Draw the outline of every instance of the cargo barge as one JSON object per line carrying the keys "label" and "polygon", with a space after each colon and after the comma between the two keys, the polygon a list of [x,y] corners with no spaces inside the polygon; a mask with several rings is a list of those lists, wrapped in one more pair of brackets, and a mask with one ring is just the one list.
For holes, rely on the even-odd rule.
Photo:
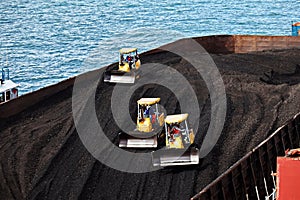
{"label": "cargo barge", "polygon": [[[275,177],[270,175],[276,172],[276,156],[284,156],[284,151],[288,148],[296,148],[299,143],[299,115],[296,116],[268,138],[268,142],[263,143],[250,152],[220,177],[199,193],[201,186],[195,186],[200,182],[210,166],[206,165],[193,168],[179,169],[166,173],[162,170],[154,173],[140,175],[123,173],[113,170],[94,160],[82,145],[75,128],[71,112],[72,98],[72,87],[77,76],[59,83],[19,97],[0,105],[1,140],[3,144],[1,148],[2,163],[1,164],[3,176],[7,180],[0,191],[1,196],[13,199],[37,199],[47,196],[52,199],[59,198],[70,198],[70,192],[74,197],[88,198],[91,193],[99,198],[125,198],[129,196],[133,198],[170,199],[178,198],[183,199],[188,199],[192,197],[196,199],[256,199],[271,195],[276,187]],[[275,55],[279,55],[277,50],[300,48],[300,37],[284,36],[219,35],[193,38],[222,63],[223,59],[227,61],[234,58],[231,54],[237,57],[241,56],[241,61],[245,58],[253,58],[251,52],[269,51]],[[161,49],[155,49],[140,55],[142,59],[148,56],[153,59],[159,56],[169,59],[167,54],[161,54]],[[258,84],[253,86],[261,85],[266,88],[275,89],[283,92],[290,87],[279,87],[265,84],[259,81],[258,74],[252,80]],[[288,113],[286,118],[292,117],[298,110],[297,99],[292,102],[293,110],[282,110],[283,113]],[[107,106],[101,107],[100,114],[109,113],[108,99],[96,97]],[[105,115],[107,125],[111,132],[115,132],[111,116]],[[79,75],[83,77],[103,72],[103,69]],[[268,116],[269,103],[267,99],[263,104],[266,108],[264,117]],[[111,89],[105,87],[99,97],[105,97]],[[226,132],[229,140],[240,131]],[[212,163],[218,155],[221,162],[223,154],[216,154],[208,162]],[[235,110],[244,109],[237,106],[241,100],[237,97]],[[249,63],[244,61],[239,65],[247,69]],[[79,158],[83,160],[84,165],[73,168],[79,162]],[[273,66],[270,64],[258,73],[263,72]],[[117,177],[123,182],[113,181],[113,177]],[[230,80],[236,81],[236,74],[233,75]],[[178,185],[185,185],[188,189],[182,189]],[[227,87],[235,89],[236,83]],[[298,59],[293,55],[294,61],[299,64]],[[244,93],[232,93],[232,97],[237,94],[244,95]],[[257,97],[250,92],[248,97]],[[234,66],[229,69],[233,71],[238,67]],[[272,105],[277,104],[277,96]],[[240,55],[249,53],[250,57]],[[244,77],[248,78],[250,73],[246,73]],[[110,183],[112,187],[108,188],[106,183]],[[265,66],[258,65],[257,70]],[[160,95],[164,95],[164,91],[160,90]],[[260,142],[266,137],[260,136]],[[294,62],[288,67],[294,67]],[[90,188],[97,188],[91,192]],[[244,137],[248,137],[243,131]],[[20,187],[14,184],[19,183]],[[252,67],[258,63],[253,63]],[[76,172],[76,177],[72,176]],[[166,190],[161,190],[162,186]],[[143,184],[134,184],[134,182]],[[268,130],[272,128],[268,126]]]}

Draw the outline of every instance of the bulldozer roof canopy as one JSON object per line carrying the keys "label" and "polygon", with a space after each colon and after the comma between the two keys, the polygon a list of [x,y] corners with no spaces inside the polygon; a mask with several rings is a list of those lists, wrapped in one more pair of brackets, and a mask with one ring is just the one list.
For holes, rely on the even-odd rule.
{"label": "bulldozer roof canopy", "polygon": [[136,102],[140,105],[152,105],[158,103],[160,100],[160,98],[142,98],[140,99]]}
{"label": "bulldozer roof canopy", "polygon": [[165,122],[169,124],[175,123],[177,123],[175,122],[180,123],[187,119],[188,115],[189,114],[178,114],[174,115],[169,115],[165,118]]}
{"label": "bulldozer roof canopy", "polygon": [[118,51],[122,54],[126,54],[131,53],[137,51],[137,48],[122,48]]}

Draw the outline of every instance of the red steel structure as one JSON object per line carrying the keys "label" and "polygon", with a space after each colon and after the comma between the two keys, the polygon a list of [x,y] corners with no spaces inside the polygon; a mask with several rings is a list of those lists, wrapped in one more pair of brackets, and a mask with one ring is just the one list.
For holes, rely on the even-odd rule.
{"label": "red steel structure", "polygon": [[292,158],[294,157],[278,157],[277,160],[277,198],[275,199],[282,200],[299,200],[300,198],[300,157]]}

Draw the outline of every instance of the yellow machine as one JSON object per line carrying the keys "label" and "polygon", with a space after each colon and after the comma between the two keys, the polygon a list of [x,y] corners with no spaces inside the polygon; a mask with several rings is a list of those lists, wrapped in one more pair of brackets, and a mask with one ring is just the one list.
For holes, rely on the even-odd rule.
{"label": "yellow machine", "polygon": [[125,72],[130,72],[132,68],[138,70],[141,64],[140,60],[138,56],[137,48],[121,48],[119,52],[120,56],[119,61],[119,70]]}
{"label": "yellow machine", "polygon": [[159,127],[163,126],[164,120],[164,115],[162,112],[161,114],[158,112],[154,112],[154,110],[158,111],[158,103],[160,102],[160,98],[141,98],[141,99],[137,101],[138,105],[138,109],[137,126],[137,130],[141,132],[152,132],[153,130],[153,125],[155,124],[159,126]]}
{"label": "yellow machine", "polygon": [[118,69],[106,70],[104,73],[104,82],[119,83],[134,83],[137,75],[137,70],[140,68],[141,64],[137,50],[137,48],[123,48],[119,50],[119,60]]}
{"label": "yellow machine", "polygon": [[158,144],[157,139],[161,131],[161,127],[163,127],[164,123],[164,113],[160,113],[159,110],[158,103],[160,102],[160,98],[142,98],[137,101],[138,105],[137,125],[135,130],[128,133],[128,134],[121,132],[119,135],[119,147],[132,148],[156,148]]}
{"label": "yellow machine", "polygon": [[193,130],[188,128],[187,117],[188,119],[188,114],[178,114],[176,115],[168,115],[165,119],[165,149],[153,152],[152,153],[152,158],[153,166],[167,166],[182,165],[199,164],[199,151],[194,145],[194,140],[195,136]]}

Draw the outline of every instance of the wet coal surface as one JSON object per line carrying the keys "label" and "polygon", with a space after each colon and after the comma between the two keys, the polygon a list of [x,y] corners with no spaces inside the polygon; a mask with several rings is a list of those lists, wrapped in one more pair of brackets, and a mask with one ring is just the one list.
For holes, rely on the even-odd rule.
{"label": "wet coal surface", "polygon": [[[273,131],[287,120],[300,111],[300,79],[296,69],[300,62],[300,49],[290,49],[243,54],[211,55],[221,74],[225,85],[227,100],[227,108],[226,121],[221,136],[212,151],[196,165],[181,167],[171,167],[147,173],[133,173],[121,172],[106,166],[94,158],[87,150],[80,139],[76,130],[72,113],[72,88],[63,91],[15,116],[11,117],[0,122],[0,199],[169,199],[189,199],[226,170],[235,162],[266,138]],[[205,83],[186,62],[178,56],[167,52],[162,52],[141,56],[143,63],[152,62],[164,64],[176,69],[187,78],[196,94],[201,114],[198,122],[199,126],[196,139],[196,143],[200,146],[210,123],[211,107],[209,94]],[[136,100],[142,97],[161,97],[161,104],[168,114],[178,113],[182,110],[177,99],[187,94],[185,88],[178,88],[177,95],[165,87],[150,83],[139,88],[132,94],[129,106],[132,119],[135,119]],[[97,118],[106,135],[113,143],[117,144],[119,128],[114,121],[111,109],[111,96],[115,85],[103,84],[99,82],[95,96],[86,98],[94,98]],[[274,71],[272,81],[261,81],[272,69]]]}

